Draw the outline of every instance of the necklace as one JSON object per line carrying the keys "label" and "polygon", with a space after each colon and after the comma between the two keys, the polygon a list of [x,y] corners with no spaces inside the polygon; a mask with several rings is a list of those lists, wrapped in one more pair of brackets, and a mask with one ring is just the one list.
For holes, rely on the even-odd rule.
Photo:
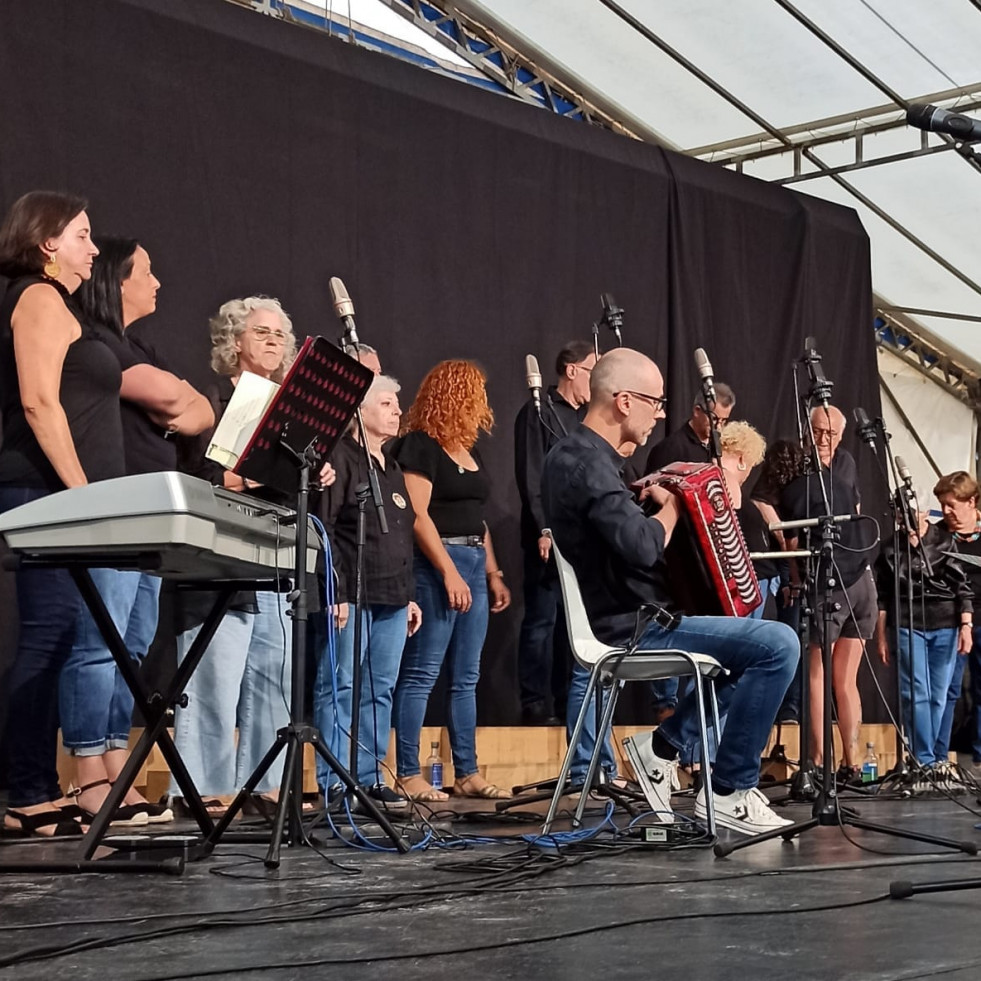
{"label": "necklace", "polygon": [[975,527],[972,533],[953,532],[953,536],[957,541],[966,542],[973,542],[978,540],[981,535],[981,515],[979,515],[976,521]]}

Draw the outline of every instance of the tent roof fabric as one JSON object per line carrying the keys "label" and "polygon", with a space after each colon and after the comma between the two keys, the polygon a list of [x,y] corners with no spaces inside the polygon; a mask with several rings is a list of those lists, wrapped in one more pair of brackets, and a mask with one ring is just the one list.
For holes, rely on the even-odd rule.
{"label": "tent roof fabric", "polygon": [[960,113],[981,110],[981,0],[736,0],[388,0],[318,0],[326,16],[362,18],[370,7],[402,12],[407,36],[426,37],[404,17],[439,26],[446,36],[452,18],[468,20],[534,62],[545,64],[556,79],[644,136],[704,160],[855,208],[871,238],[873,283],[878,306],[945,347],[973,372],[981,361],[981,254],[975,240],[981,223],[981,158],[946,136],[909,128],[904,117],[910,103],[931,103]]}

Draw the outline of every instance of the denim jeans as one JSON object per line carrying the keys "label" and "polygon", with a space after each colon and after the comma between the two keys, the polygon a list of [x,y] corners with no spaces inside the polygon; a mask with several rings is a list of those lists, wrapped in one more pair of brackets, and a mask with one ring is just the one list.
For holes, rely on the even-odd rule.
{"label": "denim jeans", "polygon": [[771,595],[775,596],[780,586],[780,576],[759,580],[759,586],[762,598],[760,604],[747,615],[753,619],[762,619],[764,615],[767,603],[767,599]]}
{"label": "denim jeans", "polygon": [[[381,764],[387,752],[391,725],[393,696],[407,634],[407,607],[373,604],[362,610],[360,721],[357,783],[365,787],[382,783]],[[352,693],[354,658],[354,619],[353,614],[336,636],[336,672],[333,668],[326,644],[319,652],[314,694],[314,721],[332,752],[346,768],[349,761],[352,712]],[[330,767],[317,755],[317,784],[323,791],[338,782]]]}
{"label": "denim jeans", "polygon": [[[777,620],[790,626],[795,633],[799,632],[801,606],[800,595],[792,596],[785,605],[784,600],[784,594],[782,588],[776,593],[777,613]],[[784,698],[781,711],[792,717],[799,719],[802,708],[802,666],[804,662],[800,661],[793,679]]]}
{"label": "denim jeans", "polygon": [[[59,686],[59,697],[63,744],[75,756],[97,756],[111,750],[127,748],[133,713],[133,697],[87,607],[83,605],[77,621],[76,636],[72,652],[62,671]],[[116,628],[132,658],[139,663],[145,656],[155,636],[159,609],[160,578],[136,571],[92,568],[90,575]]]}
{"label": "denim jeans", "polygon": [[[717,684],[720,713],[727,712],[728,718],[718,748],[713,778],[723,788],[750,789],[758,784],[760,759],[778,709],[798,663],[800,650],[797,637],[787,625],[772,621],[725,617],[685,617],[673,631],[655,624],[649,625],[639,645],[650,649],[673,648],[710,655],[731,673]],[[693,689],[680,702],[676,713],[659,727],[660,734],[681,752],[697,739],[698,723],[695,693]]]}
{"label": "denim jeans", "polygon": [[[260,591],[256,595],[259,611],[256,615],[232,610],[224,617],[186,689],[188,706],[175,712],[175,743],[199,792],[206,795],[234,794],[246,781],[274,741],[278,730],[288,723],[291,680],[291,626],[286,614],[286,595]],[[280,754],[255,791],[265,793],[279,786],[286,754]],[[178,635],[178,663],[182,662],[200,628],[195,627]],[[176,783],[172,782],[170,793],[179,793]]]}
{"label": "denim jeans", "polygon": [[[8,713],[4,740],[9,761],[8,780],[8,804],[12,807],[25,807],[61,798],[56,764],[58,747],[58,682],[61,671],[72,650],[78,613],[82,600],[69,573],[62,569],[19,569],[15,574],[19,630],[16,652],[5,680]],[[46,496],[46,489],[0,485],[0,513]]]}
{"label": "denim jeans", "polygon": [[961,693],[965,668],[968,660],[968,656],[958,654],[954,662],[952,676],[947,690],[945,703],[934,749],[934,756],[937,761],[947,760],[949,753],[955,707]]}
{"label": "denim jeans", "polygon": [[920,764],[929,765],[937,761],[935,753],[956,658],[957,627],[913,632],[912,697],[911,701],[911,674],[909,660],[910,629],[901,626],[899,630],[899,649],[898,658],[904,717],[908,734],[912,739],[913,755]]}
{"label": "denim jeans", "polygon": [[[554,651],[552,638],[555,633],[559,610],[556,592],[546,583],[547,564],[542,561],[536,547],[529,546],[524,549],[524,573],[523,586],[524,614],[518,639],[518,673],[522,707],[547,703],[550,692]],[[564,624],[558,626],[564,630]]]}
{"label": "denim jeans", "polygon": [[484,548],[449,544],[446,549],[457,570],[472,592],[472,605],[467,613],[450,610],[442,577],[428,559],[416,552],[414,564],[416,601],[422,610],[422,626],[406,643],[395,693],[393,717],[396,731],[397,767],[399,776],[406,777],[420,774],[419,739],[429,697],[445,659],[448,678],[448,726],[455,774],[458,779],[477,773],[475,736],[476,722],[476,688],[479,677],[480,657],[487,629],[489,611]]}
{"label": "denim jeans", "polygon": [[[591,756],[595,746],[596,730],[596,702],[600,695],[597,691],[593,697],[591,710],[586,714],[580,738],[571,763],[569,775],[574,784],[582,782],[585,778]],[[567,714],[567,738],[571,738],[582,704],[590,672],[576,661],[573,667],[568,699]],[[606,776],[613,780],[617,775],[617,763],[613,748],[611,734],[607,733],[600,755],[599,764]],[[605,697],[601,702],[605,704]]]}

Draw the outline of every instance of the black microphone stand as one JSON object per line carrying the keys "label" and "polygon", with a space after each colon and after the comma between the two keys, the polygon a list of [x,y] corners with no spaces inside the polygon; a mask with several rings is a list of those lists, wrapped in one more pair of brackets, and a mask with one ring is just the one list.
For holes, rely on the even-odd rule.
{"label": "black microphone stand", "polygon": [[816,827],[835,826],[848,826],[957,850],[973,855],[977,854],[977,845],[882,825],[861,819],[857,811],[841,806],[838,799],[833,766],[832,669],[833,646],[830,637],[834,614],[840,607],[834,600],[834,591],[838,584],[835,578],[834,553],[836,534],[831,502],[810,419],[810,409],[816,399],[827,407],[827,389],[818,392],[815,384],[809,394],[806,418],[811,442],[812,460],[819,483],[824,514],[820,516],[820,545],[818,550],[817,575],[823,581],[823,630],[821,650],[824,698],[823,713],[823,759],[820,784],[812,808],[812,818],[735,842],[717,842],[713,849],[717,857],[724,857],[735,851],[779,837],[787,841]]}

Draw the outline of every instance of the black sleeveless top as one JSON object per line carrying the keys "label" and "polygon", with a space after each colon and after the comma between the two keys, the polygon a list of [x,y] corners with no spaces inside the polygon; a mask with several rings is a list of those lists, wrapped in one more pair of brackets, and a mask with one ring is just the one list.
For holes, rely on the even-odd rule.
{"label": "black sleeveless top", "polygon": [[57,289],[69,310],[82,326],[82,336],[68,347],[63,365],[59,397],[66,415],[78,458],[89,482],[123,476],[125,471],[119,397],[121,370],[118,360],[87,323],[68,292],[60,284],[36,275],[29,275],[11,281],[0,305],[0,411],[3,423],[0,451],[0,484],[46,488],[52,492],[65,488],[36,439],[23,410],[15,360],[11,320],[13,312],[23,292],[35,283],[46,283]]}

